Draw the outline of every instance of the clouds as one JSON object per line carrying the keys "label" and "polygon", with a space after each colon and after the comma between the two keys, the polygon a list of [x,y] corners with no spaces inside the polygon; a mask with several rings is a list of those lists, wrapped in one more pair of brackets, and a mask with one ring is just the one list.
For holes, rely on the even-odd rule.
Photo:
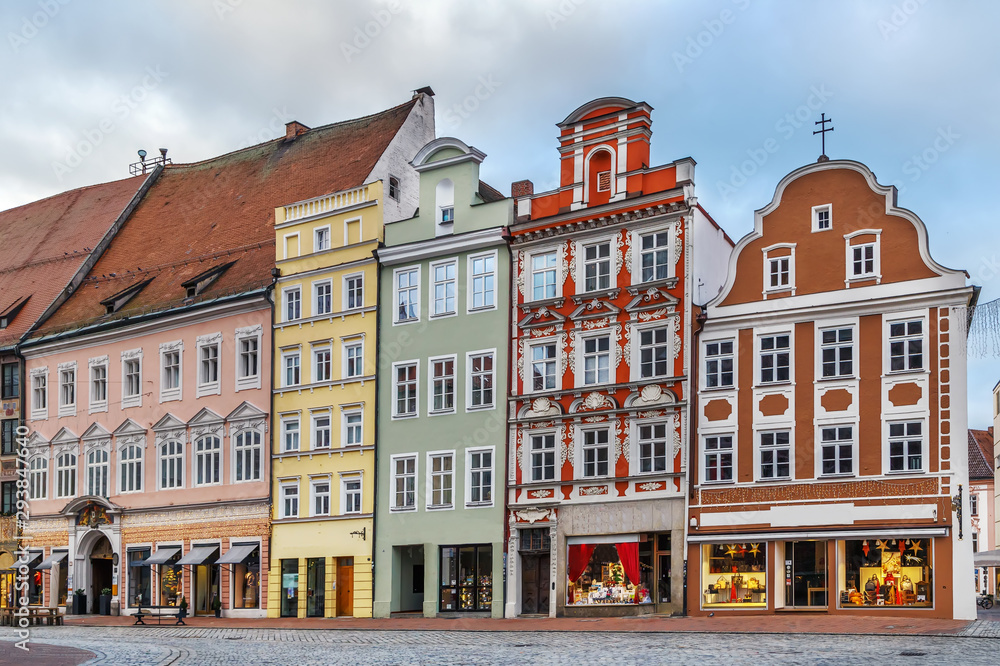
{"label": "clouds", "polygon": [[[657,164],[692,155],[697,161],[698,197],[735,239],[750,230],[753,210],[767,203],[780,177],[819,156],[819,142],[808,125],[824,111],[835,120],[827,151],[831,157],[856,159],[870,165],[881,181],[900,187],[900,204],[917,212],[930,228],[932,253],[942,264],[971,270],[989,259],[989,241],[997,236],[992,201],[1000,134],[995,27],[1000,21],[1000,5],[989,2],[934,2],[927,0],[800,2],[721,0],[700,3],[580,0],[394,0],[363,2],[228,0],[99,4],[67,0],[24,0],[0,4],[0,69],[0,209],[82,185],[125,177],[138,149],[168,148],[176,162],[195,161],[278,135],[289,116],[311,127],[370,113],[405,101],[413,89],[429,84],[436,92],[438,135],[455,135],[488,153],[482,177],[505,193],[512,181],[530,177],[540,190],[557,184],[556,122],[588,99],[615,94],[653,105],[652,161]],[[973,368],[973,425],[986,425],[989,390],[1000,375],[1000,363]],[[778,124],[805,103],[816,86],[832,94],[792,133]],[[723,186],[771,139],[777,147],[730,193]],[[948,128],[957,138],[925,169],[913,166]],[[983,301],[1000,298],[1000,276],[983,280]],[[68,172],[58,168],[88,140],[94,145]],[[21,35],[41,11],[46,18],[29,39]],[[167,74],[143,91],[150,68]],[[478,95],[484,79],[495,83],[487,96]]]}

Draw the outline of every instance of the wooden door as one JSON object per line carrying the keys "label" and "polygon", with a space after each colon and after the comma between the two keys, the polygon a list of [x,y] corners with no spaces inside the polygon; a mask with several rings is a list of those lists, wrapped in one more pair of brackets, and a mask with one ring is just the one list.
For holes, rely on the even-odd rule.
{"label": "wooden door", "polygon": [[549,608],[550,559],[549,555],[524,554],[522,558],[522,614],[548,614]]}
{"label": "wooden door", "polygon": [[342,558],[338,561],[337,574],[336,609],[336,616],[353,616],[353,558]]}

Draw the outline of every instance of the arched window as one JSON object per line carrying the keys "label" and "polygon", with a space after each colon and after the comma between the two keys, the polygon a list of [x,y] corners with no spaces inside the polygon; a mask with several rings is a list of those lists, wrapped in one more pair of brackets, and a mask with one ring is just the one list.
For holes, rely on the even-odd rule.
{"label": "arched window", "polygon": [[124,493],[129,492],[137,492],[142,490],[142,457],[143,451],[141,447],[137,445],[129,445],[120,450],[119,454],[120,466],[120,473],[119,478],[120,492]]}
{"label": "arched window", "polygon": [[436,184],[435,194],[436,216],[435,235],[438,236],[452,233],[454,226],[454,183],[449,179],[443,179]]}
{"label": "arched window", "polygon": [[262,455],[262,437],[259,431],[253,430],[243,430],[236,435],[234,442],[235,466],[235,482],[252,481],[259,481],[262,477],[262,467],[261,463]]}
{"label": "arched window", "polygon": [[195,445],[196,485],[204,485],[217,484],[221,482],[221,441],[219,437],[212,435],[207,435],[197,439]]}
{"label": "arched window", "polygon": [[87,455],[87,464],[86,468],[87,482],[87,494],[108,497],[109,461],[109,455],[107,451],[100,449],[93,449]]}
{"label": "arched window", "polygon": [[183,446],[181,442],[176,440],[170,440],[161,444],[159,452],[160,458],[160,489],[182,488],[184,484],[183,475]]}
{"label": "arched window", "polygon": [[589,205],[593,205],[608,202],[615,193],[615,175],[614,154],[609,148],[601,147],[593,150],[587,158],[586,183],[587,198]]}
{"label": "arched window", "polygon": [[44,457],[40,456],[33,459],[29,464],[29,499],[47,499],[47,483],[48,459]]}
{"label": "arched window", "polygon": [[73,497],[76,493],[77,461],[77,457],[75,453],[71,452],[66,452],[57,456],[56,461],[57,484],[56,493],[56,498],[66,498]]}

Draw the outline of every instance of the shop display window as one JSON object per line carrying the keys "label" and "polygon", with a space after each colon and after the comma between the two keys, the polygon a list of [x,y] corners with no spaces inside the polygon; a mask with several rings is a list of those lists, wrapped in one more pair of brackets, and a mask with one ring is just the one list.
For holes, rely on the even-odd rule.
{"label": "shop display window", "polygon": [[128,607],[136,607],[143,605],[151,605],[151,567],[147,565],[140,565],[142,561],[150,557],[151,548],[141,548],[127,550],[129,568],[128,572]]}
{"label": "shop display window", "polygon": [[897,607],[902,606],[931,607],[933,586],[930,539],[885,538],[881,539],[851,540],[838,542],[842,564],[839,571],[840,606],[845,608],[858,607]]}
{"label": "shop display window", "polygon": [[493,577],[492,572],[492,548],[490,545],[440,547],[441,565],[441,586],[440,611],[446,612],[461,611],[490,611],[492,606]]}
{"label": "shop display window", "polygon": [[761,607],[766,607],[767,556],[767,543],[733,543],[731,544],[707,544],[703,546],[702,561],[702,588],[704,608],[721,607]]}
{"label": "shop display window", "polygon": [[281,590],[280,617],[297,617],[298,613],[299,562],[297,559],[280,559],[281,575]]}
{"label": "shop display window", "polygon": [[614,604],[653,604],[653,599],[649,590],[653,589],[652,542],[631,542],[590,544],[572,544],[568,546],[567,569],[568,579],[566,605]]}
{"label": "shop display window", "polygon": [[160,600],[159,605],[164,606],[179,606],[182,595],[182,578],[183,566],[174,564],[181,557],[180,550],[165,563],[159,566],[159,592]]}
{"label": "shop display window", "polygon": [[57,584],[58,596],[58,605],[65,606],[67,602],[68,590],[68,562],[64,559],[58,568]]}
{"label": "shop display window", "polygon": [[325,609],[325,592],[326,582],[324,558],[308,558],[307,563],[307,592],[306,617],[324,617]]}
{"label": "shop display window", "polygon": [[[233,570],[235,589],[233,608],[240,609],[255,609],[260,607],[260,551],[257,547],[247,558],[244,562],[234,565]],[[236,546],[245,544],[233,544]]]}

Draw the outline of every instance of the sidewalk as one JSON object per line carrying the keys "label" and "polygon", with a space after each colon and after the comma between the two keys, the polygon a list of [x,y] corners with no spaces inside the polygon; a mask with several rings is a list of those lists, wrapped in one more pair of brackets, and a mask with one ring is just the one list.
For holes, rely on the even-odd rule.
{"label": "sidewalk", "polygon": [[[201,617],[185,618],[186,625],[193,628],[272,629],[304,630],[461,631],[647,632],[793,633],[876,635],[984,635],[972,625],[994,624],[1000,632],[1000,623],[883,616],[841,616],[789,614],[754,617],[662,617],[658,616],[629,618],[521,618],[515,619],[406,617],[387,619],[338,618],[278,618],[256,619]],[[133,626],[134,618],[127,616],[66,616],[66,626]],[[172,622],[164,621],[161,627],[174,627]],[[987,635],[996,635],[990,626]]]}

